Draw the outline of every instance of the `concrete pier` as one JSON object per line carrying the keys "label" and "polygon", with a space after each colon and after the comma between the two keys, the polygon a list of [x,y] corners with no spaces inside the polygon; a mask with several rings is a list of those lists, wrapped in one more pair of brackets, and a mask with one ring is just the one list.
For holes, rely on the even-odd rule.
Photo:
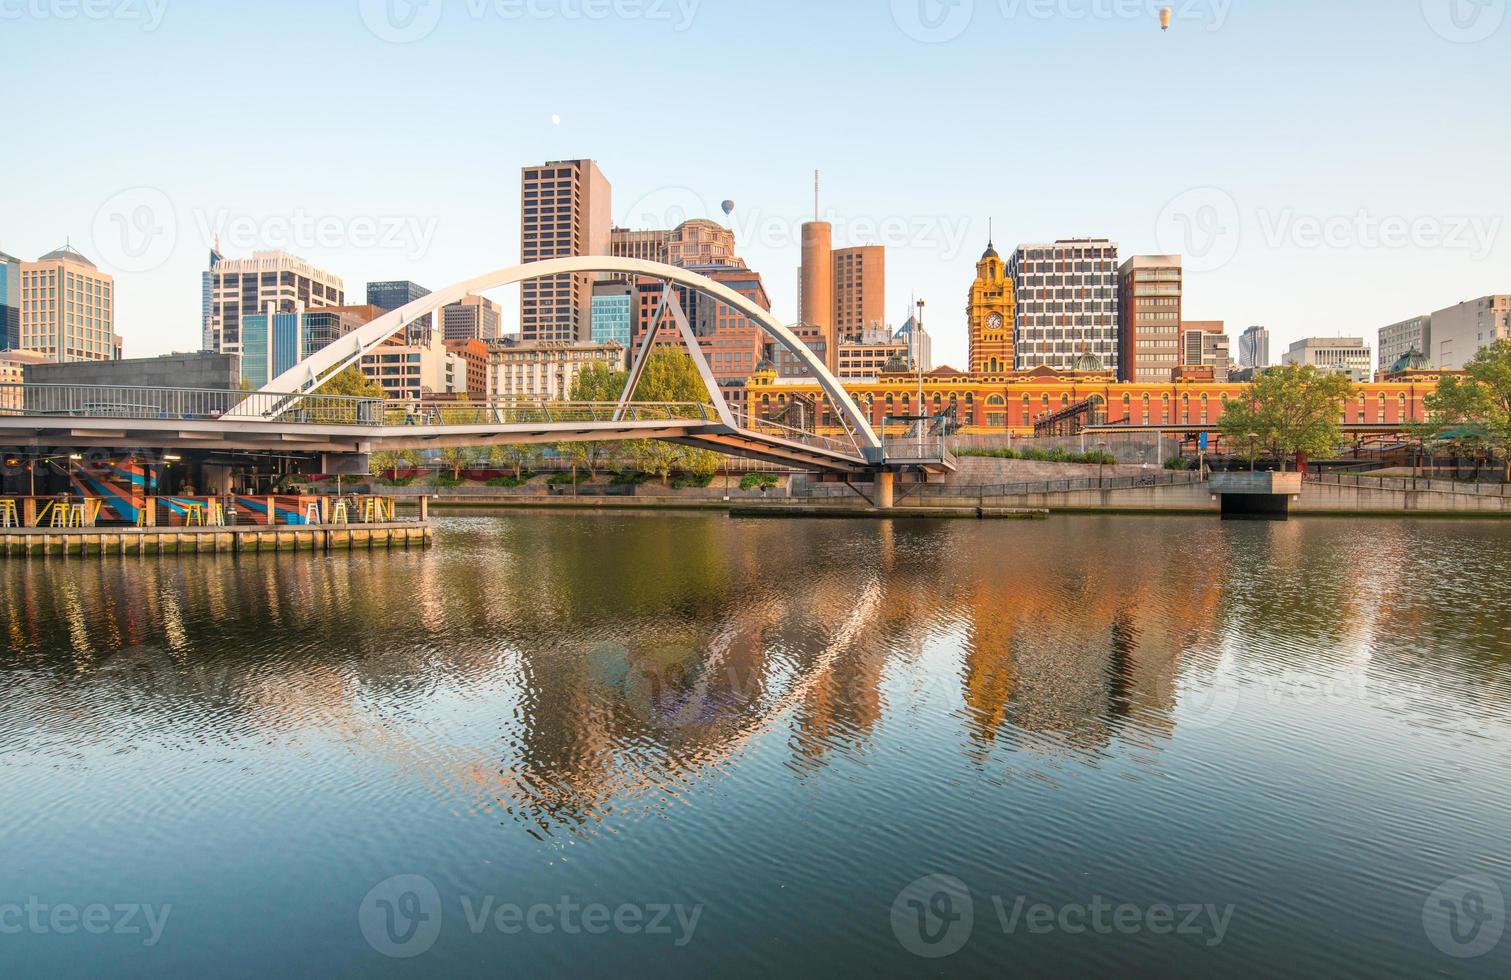
{"label": "concrete pier", "polygon": [[0,557],[17,558],[48,556],[110,556],[268,552],[289,551],[335,551],[430,546],[434,533],[429,522],[401,522],[380,524],[205,527],[93,528],[0,528]]}

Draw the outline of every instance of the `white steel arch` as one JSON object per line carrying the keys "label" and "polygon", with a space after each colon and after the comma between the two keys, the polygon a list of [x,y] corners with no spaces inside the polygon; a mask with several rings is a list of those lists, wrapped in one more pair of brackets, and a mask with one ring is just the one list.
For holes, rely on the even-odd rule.
{"label": "white steel arch", "polygon": [[[439,290],[379,318],[323,348],[260,390],[268,394],[305,393],[314,390],[322,381],[354,363],[408,325],[429,313],[436,315],[435,329],[440,329],[439,309],[459,301],[468,295],[536,279],[565,274],[602,272],[646,275],[699,290],[747,316],[803,363],[851,426],[862,449],[872,456],[881,452],[881,442],[857,405],[827,368],[799,338],[768,311],[735,290],[706,277],[675,266],[636,259],[604,256],[583,256],[545,260],[493,271]],[[722,398],[717,390],[709,392],[713,398]]]}

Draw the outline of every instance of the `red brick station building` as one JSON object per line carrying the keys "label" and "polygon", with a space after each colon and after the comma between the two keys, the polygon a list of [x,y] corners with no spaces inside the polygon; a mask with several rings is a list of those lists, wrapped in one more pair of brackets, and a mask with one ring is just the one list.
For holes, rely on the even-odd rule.
{"label": "red brick station building", "polygon": [[[1165,383],[1123,383],[1094,356],[1077,357],[1071,370],[991,371],[990,367],[1013,363],[1010,338],[995,326],[1014,323],[1015,305],[1012,284],[994,250],[988,249],[979,266],[969,308],[972,374],[944,366],[921,376],[912,372],[883,373],[875,379],[845,382],[846,388],[878,431],[888,418],[950,415],[960,434],[1072,436],[1092,427],[1114,427],[1123,431],[1158,431],[1168,435],[1214,432],[1228,402],[1245,396],[1247,383],[1213,383],[1210,372],[1176,369]],[[1346,432],[1356,435],[1393,433],[1406,423],[1425,421],[1424,399],[1434,391],[1441,373],[1415,362],[1382,375],[1378,381],[1357,385],[1342,414]],[[760,370],[747,382],[747,398],[752,414],[799,427],[837,433],[841,425],[818,386],[809,379],[779,378],[774,370]]]}

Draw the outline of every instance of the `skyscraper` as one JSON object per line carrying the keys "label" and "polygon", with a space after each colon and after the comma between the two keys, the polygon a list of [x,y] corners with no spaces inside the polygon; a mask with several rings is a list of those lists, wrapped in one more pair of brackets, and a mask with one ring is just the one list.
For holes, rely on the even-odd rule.
{"label": "skyscraper", "polygon": [[20,348],[21,282],[21,260],[0,251],[0,351]]}
{"label": "skyscraper", "polygon": [[633,323],[634,287],[628,282],[604,282],[595,284],[593,294],[593,314],[591,340],[594,344],[617,343],[626,350],[630,350],[633,333]]}
{"label": "skyscraper", "polygon": [[[430,290],[410,281],[368,282],[366,289],[366,302],[385,312],[392,312],[430,294]],[[430,343],[433,331],[433,317],[429,313],[420,319],[406,326],[406,343],[424,346]]]}
{"label": "skyscraper", "polygon": [[59,363],[118,359],[118,345],[114,330],[114,277],[97,269],[93,262],[66,244],[31,263],[22,263],[20,273],[22,299],[19,346],[48,355]]}
{"label": "skyscraper", "polygon": [[[611,185],[591,159],[552,162],[522,169],[521,222],[521,253],[523,262],[587,255],[609,255],[611,251]],[[586,341],[591,333],[593,282],[603,277],[593,274],[569,274],[528,281],[521,285],[521,342],[530,343],[545,341]]]}
{"label": "skyscraper", "polygon": [[1071,371],[1085,354],[1094,355],[1105,367],[1119,364],[1118,271],[1118,245],[1107,239],[1068,239],[1052,243],[1019,245],[1007,269],[1015,287],[1017,306],[1015,353],[1017,370],[1027,371],[1044,364],[1059,371]]}
{"label": "skyscraper", "polygon": [[875,245],[840,249],[833,252],[834,271],[833,276],[834,307],[833,320],[836,334],[840,342],[860,341],[867,330],[885,326],[885,250],[883,246]]}
{"label": "skyscraper", "polygon": [[213,324],[214,320],[214,294],[216,270],[223,258],[217,237],[209,253],[209,262],[207,270],[202,273],[202,300],[201,321],[202,339],[201,350],[208,351],[216,349]]}
{"label": "skyscraper", "polygon": [[1268,329],[1262,326],[1257,325],[1247,328],[1239,339],[1239,363],[1241,367],[1253,369],[1267,369],[1270,365],[1270,338]]}
{"label": "skyscraper", "polygon": [[1179,341],[1182,313],[1183,274],[1181,257],[1177,255],[1132,256],[1120,266],[1119,342],[1118,376],[1122,381],[1136,383],[1169,382],[1180,362]]}
{"label": "skyscraper", "polygon": [[263,314],[271,302],[275,313],[294,313],[302,310],[344,305],[344,286],[340,277],[315,267],[304,260],[281,251],[255,252],[250,259],[216,261],[209,273],[212,305],[207,350],[238,354],[241,350],[241,317]]}
{"label": "skyscraper", "polygon": [[500,336],[501,308],[499,304],[482,296],[470,295],[456,303],[442,308],[442,339],[449,342],[474,339],[486,342],[496,340]]}

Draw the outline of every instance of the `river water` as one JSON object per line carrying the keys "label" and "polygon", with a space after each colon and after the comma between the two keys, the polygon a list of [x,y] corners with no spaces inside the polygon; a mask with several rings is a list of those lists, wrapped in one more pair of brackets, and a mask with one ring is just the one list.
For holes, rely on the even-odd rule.
{"label": "river water", "polygon": [[0,973],[9,976],[817,975],[1510,976],[1505,905],[1511,886],[1511,523],[1325,520],[1229,525],[1211,519],[1067,517],[1029,523],[734,520],[705,514],[525,514],[442,518],[433,550],[355,554],[14,561],[0,565],[7,649],[0,667]]}

